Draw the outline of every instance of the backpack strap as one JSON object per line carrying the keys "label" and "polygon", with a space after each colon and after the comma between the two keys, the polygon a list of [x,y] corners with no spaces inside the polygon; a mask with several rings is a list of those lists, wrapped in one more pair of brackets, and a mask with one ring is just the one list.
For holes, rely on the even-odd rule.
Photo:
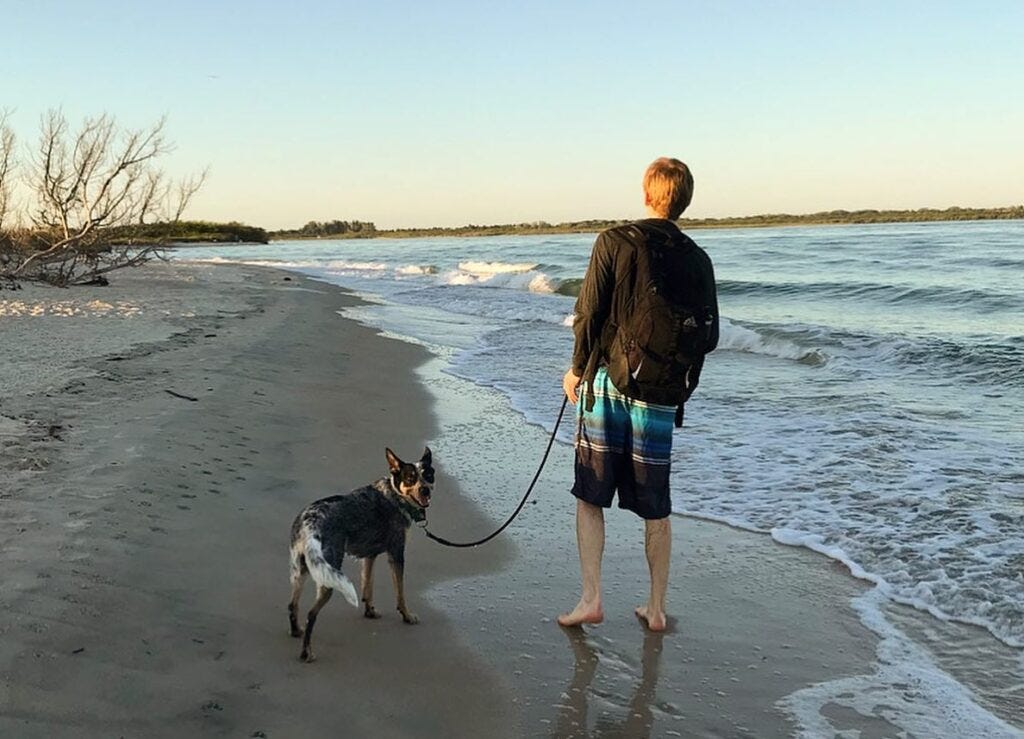
{"label": "backpack strap", "polygon": [[693,393],[699,383],[700,376],[704,362],[704,358],[702,355],[697,361],[688,368],[686,376],[686,386],[684,394],[675,411],[674,422],[676,428],[680,428],[683,426],[684,414],[684,407],[685,403]]}
{"label": "backpack strap", "polygon": [[600,353],[596,346],[592,349],[580,381],[585,384],[584,395],[584,408],[586,412],[592,412],[596,402],[596,397],[594,387],[594,382],[598,366],[598,362]]}
{"label": "backpack strap", "polygon": [[[585,366],[581,380],[585,387],[583,396],[584,400],[584,411],[592,412],[596,402],[594,383],[595,376],[600,365],[601,353],[599,346],[595,343]],[[631,223],[624,227],[634,245],[639,248],[647,243],[647,231],[635,223]],[[611,321],[613,316],[609,316],[607,320]]]}

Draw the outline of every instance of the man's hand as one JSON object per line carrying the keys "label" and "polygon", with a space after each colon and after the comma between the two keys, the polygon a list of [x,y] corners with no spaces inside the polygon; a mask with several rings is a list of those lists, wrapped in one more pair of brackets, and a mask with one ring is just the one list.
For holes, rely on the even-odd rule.
{"label": "man's hand", "polygon": [[578,389],[581,383],[581,377],[575,373],[571,367],[565,374],[563,378],[563,389],[568,398],[573,405],[578,404]]}

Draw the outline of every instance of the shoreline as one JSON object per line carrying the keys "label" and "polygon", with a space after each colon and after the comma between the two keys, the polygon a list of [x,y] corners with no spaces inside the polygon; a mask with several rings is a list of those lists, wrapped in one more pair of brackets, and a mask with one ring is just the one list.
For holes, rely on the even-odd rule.
{"label": "shoreline", "polygon": [[[726,524],[674,517],[670,633],[646,633],[631,614],[646,587],[640,526],[614,508],[608,515],[606,623],[583,630],[559,629],[552,619],[575,600],[577,569],[568,481],[572,449],[557,444],[533,501],[503,537],[470,553],[440,547],[411,531],[407,571],[410,604],[424,622],[410,629],[393,614],[390,584],[377,567],[378,622],[367,622],[335,598],[316,629],[317,663],[302,666],[286,629],[286,534],[292,516],[306,502],[380,477],[385,444],[408,456],[430,443],[440,475],[430,514],[432,531],[457,541],[488,532],[509,513],[532,473],[547,433],[509,412],[505,396],[447,374],[443,357],[384,335],[349,316],[363,301],[327,283],[268,268],[196,264],[154,266],[107,287],[50,292],[44,287],[0,295],[29,305],[45,292],[56,312],[0,325],[0,332],[38,344],[5,365],[5,396],[0,396],[0,463],[21,465],[5,490],[0,542],[10,574],[0,598],[0,731],[19,736],[105,736],[114,733],[289,736],[343,728],[387,736],[506,732],[510,735],[576,736],[592,732],[661,735],[791,736],[798,730],[792,713],[780,711],[782,699],[800,694],[805,719],[821,710],[833,726],[885,735],[897,729],[871,706],[850,706],[837,686],[878,675],[879,638],[866,628],[850,601],[870,591],[833,561]],[[91,338],[89,357],[71,356],[85,329]],[[44,346],[35,319],[59,329]],[[167,387],[200,399],[192,404],[165,394]]]}
{"label": "shoreline", "polygon": [[[668,597],[670,628],[662,635],[644,630],[631,611],[647,597],[640,520],[615,508],[606,513],[605,623],[579,630],[558,628],[553,617],[573,604],[579,593],[571,494],[572,448],[560,443],[553,448],[535,496],[505,535],[515,545],[513,567],[455,584],[459,592],[476,602],[470,616],[487,615],[487,627],[471,628],[472,619],[453,607],[447,614],[493,666],[510,665],[527,736],[644,735],[793,736],[798,725],[775,706],[780,699],[810,684],[871,671],[875,640],[849,606],[849,600],[865,590],[863,585],[811,551],[781,546],[765,536],[673,514],[673,558]],[[443,359],[435,358],[417,371],[435,396],[446,435],[432,444],[436,456],[457,459],[464,488],[494,521],[504,520],[528,481],[549,433],[506,412],[506,397],[445,373]],[[496,496],[485,489],[489,470],[502,463],[508,449],[527,450],[525,459]],[[447,537],[468,539],[482,532],[432,524],[433,530]],[[843,714],[836,723],[867,729],[873,721]],[[493,643],[494,633],[519,633],[512,643]],[[486,432],[473,423],[480,414],[490,420]]]}
{"label": "shoreline", "polygon": [[[787,625],[773,620],[786,607],[776,602],[804,578],[821,578],[823,592],[829,594],[818,615],[799,617],[816,629],[820,616],[834,624],[844,624],[851,617],[857,624],[841,628],[862,635],[849,656],[834,660],[814,690],[793,688],[803,699],[787,706],[803,725],[815,727],[810,736],[828,729],[816,723],[820,708],[812,703],[817,699],[835,727],[851,720],[850,729],[865,721],[883,734],[901,729],[924,735],[943,735],[954,723],[969,734],[982,729],[996,736],[1024,736],[1020,719],[1020,689],[1015,687],[1022,652],[1001,642],[983,627],[959,622],[937,622],[932,614],[887,598],[872,579],[856,576],[849,563],[804,541],[787,541],[768,531],[755,531],[723,521],[678,512],[672,517],[682,531],[675,536],[674,548],[686,550],[688,537],[713,536],[738,547],[759,547],[766,562],[783,570],[781,592],[772,593],[766,606],[768,628],[786,639]],[[543,450],[549,431],[532,421],[524,421],[511,399],[497,389],[479,385],[447,372],[448,352],[443,352],[419,371],[424,385],[432,390],[447,432],[479,414],[491,420],[512,418],[502,426],[500,443],[474,436],[465,440],[465,466],[500,465],[506,461],[501,448]],[[564,545],[573,541],[571,498],[565,491],[571,486],[571,449],[557,444],[569,457],[559,462],[554,452],[536,495],[555,487],[555,504],[540,530],[516,531],[518,521],[505,534],[511,538],[524,536],[547,552],[560,551],[571,571],[575,565],[575,550]],[[907,714],[886,729],[870,720],[886,697],[898,706],[906,702],[902,685],[920,684],[919,696],[909,699]],[[503,521],[529,479],[528,475],[509,494],[510,502],[492,508],[486,498],[474,497],[495,521]],[[476,587],[491,587],[492,597],[502,599],[501,582],[508,591],[516,587],[517,579],[499,574]],[[613,638],[616,643],[632,638],[629,628],[632,606],[642,602],[642,593],[618,615],[627,614],[625,632],[620,621]],[[516,567],[533,570],[544,566],[545,556],[531,558],[517,548]],[[623,553],[627,558],[642,559],[642,533],[637,531]],[[614,509],[608,514],[608,532],[623,532],[630,522],[618,520],[624,514]],[[681,574],[674,560],[670,597],[678,579],[690,578],[684,555]],[[574,602],[574,598],[539,614],[542,624]],[[577,585],[571,574],[559,579],[562,591],[575,594]],[[532,474],[534,461],[528,455],[517,475]],[[560,517],[568,522],[560,533],[553,533],[550,522]],[[857,704],[860,695],[876,695],[881,704]],[[789,688],[810,677],[806,671],[796,671]],[[853,678],[841,678],[842,668],[862,672]],[[465,487],[472,492],[485,485],[485,477]],[[852,681],[857,685],[856,695],[839,688]],[[352,311],[358,320],[373,322],[364,311]],[[798,638],[797,650],[814,646]],[[543,652],[558,648],[549,642],[537,650]],[[774,724],[780,736],[789,730],[783,724]],[[695,642],[703,641],[702,634],[686,634]],[[968,652],[976,656],[969,661],[957,656]],[[384,324],[397,325],[393,313]],[[778,573],[766,572],[765,578],[779,578]],[[523,517],[535,509],[527,505]],[[462,538],[485,533],[472,531]],[[825,639],[825,652],[833,646]],[[433,446],[444,449],[445,440]],[[441,534],[457,538],[450,530]],[[636,577],[646,577],[642,567]],[[960,684],[948,682],[952,675]]]}

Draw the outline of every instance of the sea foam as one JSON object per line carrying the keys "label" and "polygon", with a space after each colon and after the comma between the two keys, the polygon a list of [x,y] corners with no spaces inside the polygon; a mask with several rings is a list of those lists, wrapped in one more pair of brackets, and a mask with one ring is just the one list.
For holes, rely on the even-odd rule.
{"label": "sea foam", "polygon": [[1000,719],[978,704],[966,688],[940,669],[926,651],[891,624],[884,614],[885,596],[876,588],[852,600],[863,624],[879,636],[876,668],[872,674],[860,675],[822,682],[797,691],[781,699],[777,705],[793,717],[799,728],[799,736],[809,739],[843,735],[839,727],[833,726],[823,708],[830,705],[846,707],[863,716],[878,716],[912,737],[995,737],[1008,739],[1024,737],[1024,732]]}

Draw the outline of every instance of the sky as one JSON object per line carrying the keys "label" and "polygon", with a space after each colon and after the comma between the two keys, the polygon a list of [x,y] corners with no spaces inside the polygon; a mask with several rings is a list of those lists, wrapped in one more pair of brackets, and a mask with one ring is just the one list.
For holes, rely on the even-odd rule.
{"label": "sky", "polygon": [[877,1],[563,2],[291,2],[184,0],[160,3],[11,0],[5,3],[0,51],[0,101],[25,146],[36,137],[41,114],[58,106],[74,122],[105,111],[129,128],[145,126],[166,114],[175,149],[163,164],[172,175],[209,169],[209,179],[186,216],[206,220],[235,220],[274,229],[331,219],[373,221],[379,228],[642,217],[641,174],[657,156],[675,156],[689,163],[697,184],[688,216],[695,218],[862,208],[989,207],[1024,204],[1024,2]]}

